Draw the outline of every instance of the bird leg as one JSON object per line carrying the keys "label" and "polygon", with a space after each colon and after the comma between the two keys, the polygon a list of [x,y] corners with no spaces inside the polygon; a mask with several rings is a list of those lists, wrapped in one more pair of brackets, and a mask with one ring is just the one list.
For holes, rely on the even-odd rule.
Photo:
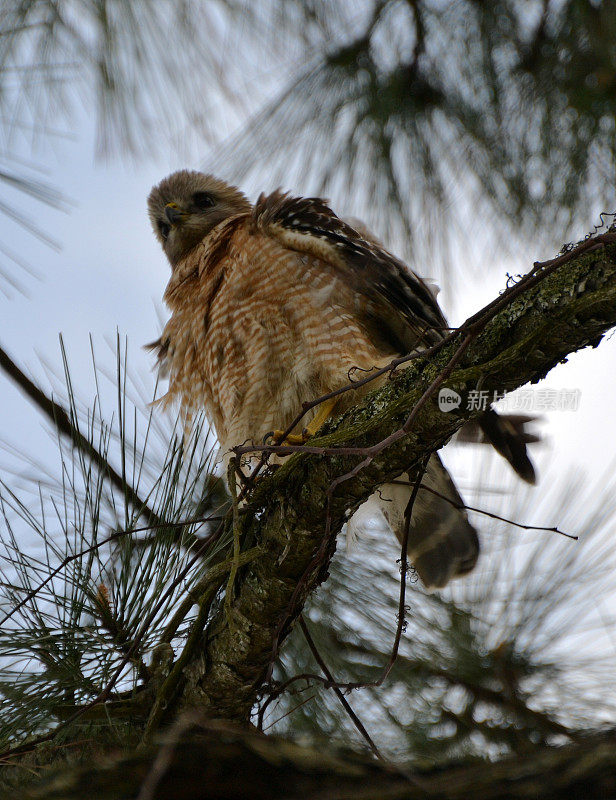
{"label": "bird leg", "polygon": [[284,438],[284,430],[274,430],[272,436],[277,444],[301,445],[310,437],[316,434],[331,415],[338,402],[338,398],[330,398],[319,405],[317,413],[308,425],[303,429],[301,434],[289,434]]}

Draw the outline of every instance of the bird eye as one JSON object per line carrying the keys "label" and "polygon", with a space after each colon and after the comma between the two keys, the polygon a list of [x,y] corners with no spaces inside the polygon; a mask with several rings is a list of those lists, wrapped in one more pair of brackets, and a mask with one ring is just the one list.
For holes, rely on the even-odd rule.
{"label": "bird eye", "polygon": [[170,225],[165,222],[161,221],[159,221],[158,225],[160,233],[164,241],[165,240],[166,240],[169,234],[170,230]]}
{"label": "bird eye", "polygon": [[205,209],[210,207],[214,205],[214,200],[211,195],[205,192],[196,192],[192,197],[193,202],[196,207],[200,209]]}

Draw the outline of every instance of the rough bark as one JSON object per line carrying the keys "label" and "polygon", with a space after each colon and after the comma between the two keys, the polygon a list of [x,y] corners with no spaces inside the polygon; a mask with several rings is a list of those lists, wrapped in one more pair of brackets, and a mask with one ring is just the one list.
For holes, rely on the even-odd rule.
{"label": "rough bark", "polygon": [[303,453],[292,457],[270,477],[258,484],[251,496],[251,511],[240,516],[241,540],[259,546],[262,552],[236,577],[234,602],[209,627],[201,649],[186,669],[178,699],[181,705],[202,709],[211,717],[246,720],[278,646],[290,629],[309,593],[325,579],[336,536],[348,515],[382,483],[393,478],[445,443],[465,421],[480,412],[440,412],[435,397],[415,408],[423,393],[446,368],[469,330],[475,335],[444,384],[460,392],[476,388],[507,391],[540,379],[569,354],[589,345],[596,346],[604,333],[616,324],[616,233],[608,233],[599,242],[584,243],[585,251],[536,269],[530,286],[521,293],[514,286],[500,297],[501,308],[485,326],[479,314],[469,320],[458,335],[431,358],[413,361],[395,378],[340,417],[329,422],[317,439],[310,440],[311,447],[372,447],[399,430],[414,408],[416,412],[410,432],[379,452],[355,474],[336,486],[341,476],[348,475],[365,459],[362,455]]}
{"label": "rough bark", "polygon": [[22,796],[35,800],[128,800],[214,800],[276,800],[412,800],[429,797],[433,800],[525,800],[558,800],[565,797],[580,800],[594,800],[616,796],[616,734],[613,730],[594,734],[562,747],[538,748],[527,755],[511,757],[495,762],[478,761],[408,774],[359,754],[329,752],[303,747],[287,741],[225,726],[191,720],[180,724],[166,735],[164,744],[100,766],[68,770],[54,778],[47,778],[41,786]]}

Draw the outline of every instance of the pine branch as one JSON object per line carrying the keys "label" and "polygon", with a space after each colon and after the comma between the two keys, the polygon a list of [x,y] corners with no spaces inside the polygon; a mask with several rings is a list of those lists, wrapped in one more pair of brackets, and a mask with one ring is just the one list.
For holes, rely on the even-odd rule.
{"label": "pine branch", "polygon": [[54,427],[98,467],[107,478],[146,520],[150,526],[160,526],[164,523],[160,518],[122,477],[107,460],[80,431],[77,426],[73,423],[64,408],[45,394],[34,382],[27,377],[19,367],[4,350],[0,347],[0,367],[15,383],[34,404],[41,413],[52,423]]}
{"label": "pine branch", "polygon": [[[247,719],[259,692],[268,679],[280,644],[289,632],[309,593],[326,578],[328,565],[335,548],[335,538],[348,516],[382,483],[391,480],[446,443],[462,424],[482,412],[459,409],[446,414],[440,411],[432,393],[442,384],[461,392],[479,387],[488,391],[510,391],[530,381],[536,382],[573,352],[589,345],[597,346],[604,333],[616,324],[616,231],[586,241],[575,250],[536,268],[450,336],[445,345],[428,359],[414,359],[400,375],[328,425],[320,434],[271,476],[259,482],[250,497],[252,513],[241,515],[240,528],[242,540],[260,545],[262,554],[236,576],[236,596],[227,614],[219,612],[204,634],[202,651],[188,668],[180,704],[203,708],[211,715],[240,720]],[[270,448],[287,454],[291,448]]]}

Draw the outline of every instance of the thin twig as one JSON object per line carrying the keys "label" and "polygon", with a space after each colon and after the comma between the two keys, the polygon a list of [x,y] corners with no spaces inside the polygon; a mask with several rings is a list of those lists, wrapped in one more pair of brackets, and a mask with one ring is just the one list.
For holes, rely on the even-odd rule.
{"label": "thin twig", "polygon": [[324,674],[332,683],[332,688],[337,697],[355,726],[367,743],[372,751],[379,760],[384,760],[383,757],[367,731],[365,727],[350,705],[348,701],[338,687],[333,678],[327,666],[322,659],[308,629],[305,621],[303,615],[300,615],[299,622],[302,632],[314,657]]}
{"label": "thin twig", "polygon": [[[524,530],[535,530],[555,533],[578,542],[579,536],[567,533],[561,530],[556,526],[544,526],[524,524],[483,509],[459,503],[443,494],[422,483],[420,489],[427,491],[432,494],[447,502],[455,508],[462,510],[470,511],[481,514],[490,518],[507,523]],[[409,486],[412,484],[408,481],[392,480],[392,484]]]}
{"label": "thin twig", "polygon": [[406,596],[406,578],[408,567],[408,545],[412,512],[427,464],[427,458],[421,465],[404,513],[404,526],[401,547],[400,570],[400,585],[397,628],[389,661],[375,685],[381,686],[390,673],[397,659],[402,633],[405,628]]}

